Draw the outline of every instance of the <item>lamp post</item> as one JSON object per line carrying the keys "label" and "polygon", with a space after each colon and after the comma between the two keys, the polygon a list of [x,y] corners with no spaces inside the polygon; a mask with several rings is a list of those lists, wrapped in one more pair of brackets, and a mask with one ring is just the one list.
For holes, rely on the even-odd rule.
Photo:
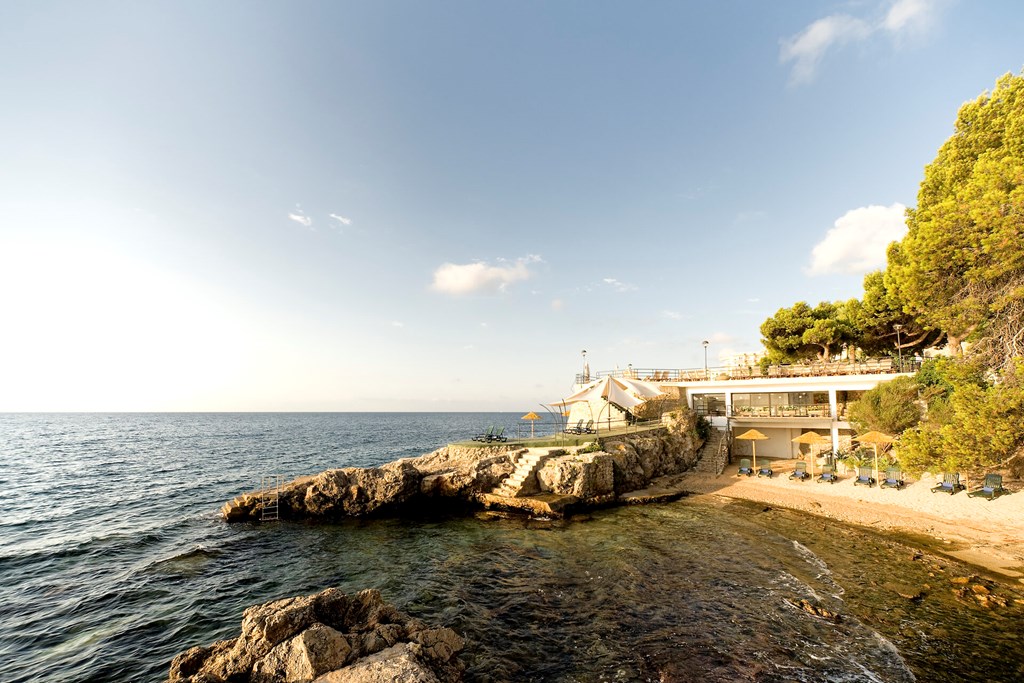
{"label": "lamp post", "polygon": [[894,324],[893,327],[897,334],[897,344],[898,356],[899,372],[903,373],[902,360],[902,353],[900,332],[903,326],[902,324]]}
{"label": "lamp post", "polygon": [[589,382],[589,367],[586,360],[586,356],[587,352],[586,349],[582,349],[583,367],[583,383]]}
{"label": "lamp post", "polygon": [[702,344],[704,348],[704,361],[705,379],[709,379],[708,365],[707,354],[707,350],[710,342],[707,340],[703,340]]}

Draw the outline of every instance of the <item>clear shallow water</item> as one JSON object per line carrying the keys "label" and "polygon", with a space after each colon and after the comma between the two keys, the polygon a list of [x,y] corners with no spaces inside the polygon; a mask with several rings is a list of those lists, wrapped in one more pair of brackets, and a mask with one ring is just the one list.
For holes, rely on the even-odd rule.
{"label": "clear shallow water", "polygon": [[[1020,680],[1024,675],[1021,607],[994,612],[954,600],[948,578],[969,572],[947,560],[917,555],[899,543],[793,513],[740,504],[719,506],[681,501],[672,505],[610,509],[565,522],[478,517],[360,521],[329,525],[225,525],[216,516],[218,506],[271,471],[296,476],[336,466],[365,466],[426,452],[499,420],[495,415],[445,414],[239,415],[0,415],[0,479],[8,512],[0,518],[0,681],[159,681],[176,652],[237,633],[242,608],[259,602],[334,586],[351,591],[374,586],[407,612],[449,625],[466,635],[470,681],[901,681]],[[932,586],[923,602],[910,604],[885,585],[893,576],[908,584]],[[807,615],[786,600],[810,599],[843,616],[839,623]]]}

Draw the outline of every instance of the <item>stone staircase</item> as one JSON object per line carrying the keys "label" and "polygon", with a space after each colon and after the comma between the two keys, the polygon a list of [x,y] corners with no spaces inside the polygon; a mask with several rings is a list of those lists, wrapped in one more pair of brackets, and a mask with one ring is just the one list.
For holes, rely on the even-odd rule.
{"label": "stone staircase", "polygon": [[728,460],[728,442],[724,431],[713,428],[707,441],[701,449],[694,471],[718,475],[722,473]]}
{"label": "stone staircase", "polygon": [[493,495],[511,498],[517,497],[522,494],[526,483],[535,473],[539,465],[548,456],[547,449],[529,449],[516,456],[514,472],[492,491]]}

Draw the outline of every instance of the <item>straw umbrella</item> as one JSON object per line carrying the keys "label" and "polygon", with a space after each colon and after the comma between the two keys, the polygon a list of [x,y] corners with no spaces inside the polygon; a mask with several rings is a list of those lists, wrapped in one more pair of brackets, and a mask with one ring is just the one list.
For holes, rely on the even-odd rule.
{"label": "straw umbrella", "polygon": [[814,460],[815,456],[813,450],[813,446],[829,442],[831,440],[814,431],[810,432],[807,432],[791,440],[795,443],[808,444],[811,448],[811,476],[814,477]]}
{"label": "straw umbrella", "polygon": [[531,438],[535,437],[534,436],[534,426],[536,421],[541,417],[532,411],[525,415],[521,417],[522,420],[531,420]]}
{"label": "straw umbrella", "polygon": [[756,441],[769,439],[770,438],[754,428],[735,437],[736,439],[747,440],[751,441],[753,456],[753,469],[757,470],[756,459]]}
{"label": "straw umbrella", "polygon": [[853,439],[862,443],[867,443],[872,445],[874,453],[874,471],[876,483],[879,480],[878,463],[877,464],[878,454],[878,446],[890,444],[895,440],[892,436],[876,431],[870,431]]}

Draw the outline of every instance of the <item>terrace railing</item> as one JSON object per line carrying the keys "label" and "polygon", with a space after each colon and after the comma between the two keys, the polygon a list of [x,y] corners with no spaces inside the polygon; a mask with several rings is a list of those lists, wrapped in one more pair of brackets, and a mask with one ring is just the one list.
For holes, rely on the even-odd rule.
{"label": "terrace railing", "polygon": [[759,366],[731,367],[716,367],[687,369],[639,368],[618,369],[610,371],[599,371],[586,376],[582,373],[577,373],[575,378],[576,384],[582,384],[608,376],[629,378],[655,382],[681,382],[720,381],[724,380],[797,377],[865,375],[900,372],[911,373],[920,369],[921,361],[914,359],[903,359],[901,368],[899,359],[885,357],[860,361],[817,362],[813,363],[770,365],[764,373]]}

